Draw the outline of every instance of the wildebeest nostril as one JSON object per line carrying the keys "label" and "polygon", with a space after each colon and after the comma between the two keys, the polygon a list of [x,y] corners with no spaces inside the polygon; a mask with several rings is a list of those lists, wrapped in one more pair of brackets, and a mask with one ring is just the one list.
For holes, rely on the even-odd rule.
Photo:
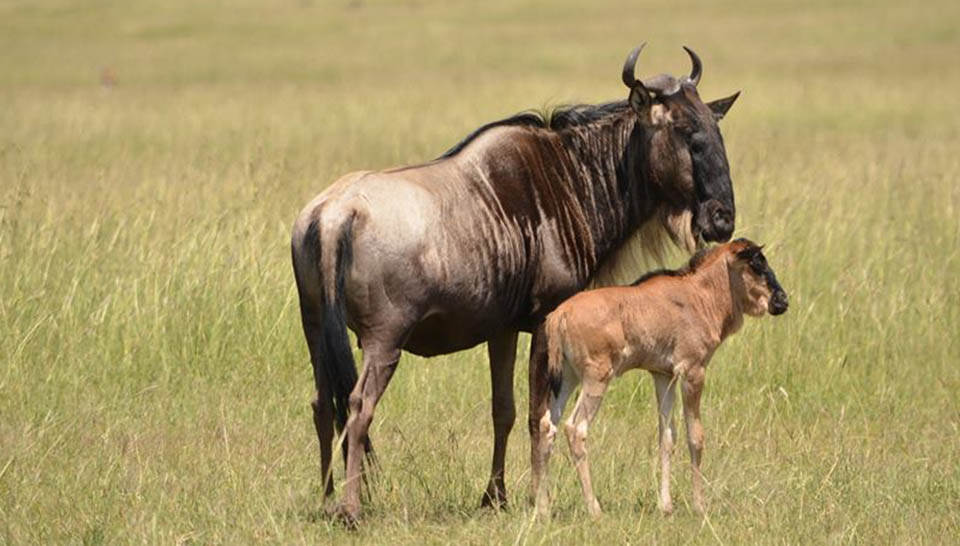
{"label": "wildebeest nostril", "polygon": [[734,229],[733,222],[728,218],[722,218],[714,222],[714,227],[717,234],[721,240],[726,241],[732,236]]}
{"label": "wildebeest nostril", "polygon": [[719,204],[712,212],[711,216],[712,223],[719,227],[723,226],[724,227],[729,226],[732,222],[733,215],[723,206]]}

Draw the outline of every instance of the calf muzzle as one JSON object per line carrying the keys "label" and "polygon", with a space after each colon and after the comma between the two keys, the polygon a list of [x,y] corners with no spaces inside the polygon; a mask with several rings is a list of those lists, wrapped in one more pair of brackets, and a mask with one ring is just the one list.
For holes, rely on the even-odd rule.
{"label": "calf muzzle", "polygon": [[771,315],[779,315],[785,313],[788,307],[788,298],[786,292],[781,290],[775,292],[769,303],[769,311]]}

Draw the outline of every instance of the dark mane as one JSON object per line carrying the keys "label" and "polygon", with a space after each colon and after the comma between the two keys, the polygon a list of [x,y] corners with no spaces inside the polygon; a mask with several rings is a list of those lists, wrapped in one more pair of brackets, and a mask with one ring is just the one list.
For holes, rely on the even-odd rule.
{"label": "dark mane", "polygon": [[482,134],[493,128],[507,126],[518,126],[557,130],[561,130],[593,123],[613,114],[619,113],[629,107],[627,101],[623,100],[593,105],[585,104],[567,105],[541,111],[533,110],[522,112],[510,117],[485,124],[472,132],[461,141],[442,154],[438,159],[448,158],[457,154]]}
{"label": "dark mane", "polygon": [[704,261],[707,255],[717,247],[699,249],[690,259],[686,265],[678,269],[662,269],[654,270],[644,274],[636,280],[629,285],[636,286],[653,278],[661,276],[678,277],[687,275],[695,271]]}
{"label": "dark mane", "polygon": [[442,154],[438,159],[442,159],[450,157],[457,154],[469,144],[485,132],[493,128],[505,126],[521,126],[543,128],[547,127],[545,120],[539,113],[529,111],[527,112],[522,112],[511,117],[488,123],[480,127],[472,132],[461,141]]}
{"label": "dark mane", "polygon": [[549,129],[558,130],[594,123],[614,114],[618,114],[629,108],[627,100],[622,100],[593,105],[589,104],[568,105],[557,107],[545,115],[549,118]]}

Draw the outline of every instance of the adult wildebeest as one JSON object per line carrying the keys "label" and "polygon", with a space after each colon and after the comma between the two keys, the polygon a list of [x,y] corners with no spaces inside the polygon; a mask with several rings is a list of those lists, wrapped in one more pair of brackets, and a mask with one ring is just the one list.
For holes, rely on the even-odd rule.
{"label": "adult wildebeest", "polygon": [[700,401],[707,363],[724,339],[738,331],[745,315],[760,317],[767,313],[778,316],[787,310],[788,299],[759,247],[745,238],[697,253],[683,270],[657,271],[638,280],[631,286],[601,288],[575,294],[546,317],[544,331],[548,353],[547,370],[549,382],[530,398],[548,399],[551,407],[541,414],[539,445],[533,447],[532,480],[539,515],[549,515],[549,497],[545,477],[554,436],[568,398],[577,382],[583,385],[565,429],[588,511],[596,517],[601,511],[591,484],[586,445],[588,428],[598,410],[611,380],[634,368],[646,369],[654,376],[659,414],[661,477],[659,504],[664,514],[673,512],[670,490],[670,455],[676,436],[672,414],[675,382],[681,382],[685,422],[693,475],[693,508],[703,514],[703,498],[700,462],[703,445],[703,428],[700,422]]}
{"label": "adult wildebeest", "polygon": [[[326,494],[333,493],[329,473],[334,423],[346,432],[346,483],[339,514],[352,523],[359,514],[362,463],[374,410],[396,367],[402,349],[425,356],[450,353],[488,342],[493,395],[494,448],[492,472],[483,503],[497,505],[506,501],[503,472],[506,440],[515,418],[512,383],[518,331],[533,332],[546,314],[570,295],[584,288],[636,232],[650,251],[661,242],[660,233],[692,249],[697,240],[724,241],[733,233],[735,212],[729,168],[717,123],[738,96],[703,104],[696,89],[702,71],[700,58],[687,48],[694,68],[688,77],[659,76],[640,82],[632,75],[642,45],[628,54],[622,78],[630,90],[628,101],[558,109],[549,120],[529,112],[482,126],[438,159],[423,165],[345,175],[304,207],[293,228],[292,251],[303,325],[313,365],[317,395],[313,406]],[[357,378],[346,326],[356,333],[363,355],[363,371]],[[543,358],[534,334],[533,358]]]}

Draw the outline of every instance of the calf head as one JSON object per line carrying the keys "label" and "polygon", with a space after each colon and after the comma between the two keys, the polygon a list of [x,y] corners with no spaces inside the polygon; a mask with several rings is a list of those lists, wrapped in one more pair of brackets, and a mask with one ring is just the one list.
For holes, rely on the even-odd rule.
{"label": "calf head", "polygon": [[746,239],[739,239],[733,243],[733,261],[731,265],[732,275],[740,289],[734,291],[741,299],[741,305],[745,313],[752,316],[761,316],[767,312],[774,316],[784,313],[788,306],[788,296],[777,280],[774,272],[767,262],[761,247]]}

